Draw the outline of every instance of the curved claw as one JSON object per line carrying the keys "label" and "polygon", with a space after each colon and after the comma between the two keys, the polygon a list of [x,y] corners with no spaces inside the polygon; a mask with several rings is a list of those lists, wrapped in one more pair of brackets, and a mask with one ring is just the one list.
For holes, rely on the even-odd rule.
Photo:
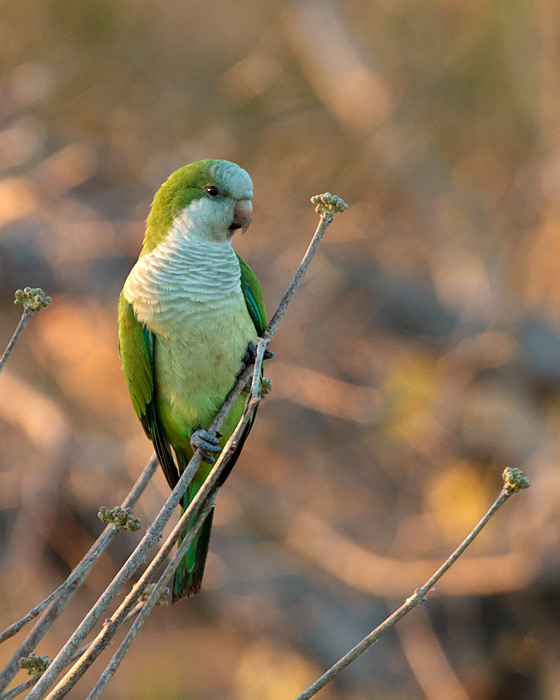
{"label": "curved claw", "polygon": [[213,464],[215,462],[215,458],[210,453],[217,454],[221,452],[221,448],[219,445],[218,437],[215,436],[207,430],[200,429],[193,432],[191,436],[190,441],[193,450],[200,449],[202,454],[203,461],[209,464]]}

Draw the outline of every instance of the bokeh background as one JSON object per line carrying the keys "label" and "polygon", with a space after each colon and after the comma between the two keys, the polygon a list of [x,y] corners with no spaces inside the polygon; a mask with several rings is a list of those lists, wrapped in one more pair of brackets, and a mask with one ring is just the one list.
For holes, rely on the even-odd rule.
{"label": "bokeh background", "polygon": [[[8,626],[61,582],[101,530],[97,508],[119,504],[152,452],[128,401],[117,352],[115,299],[140,249],[144,219],[157,186],[177,167],[205,156],[234,160],[251,172],[256,190],[254,225],[236,246],[261,278],[269,311],[275,310],[317,224],[309,196],[328,190],[345,198],[350,208],[332,224],[304,286],[282,323],[266,373],[275,382],[236,470],[220,493],[203,592],[195,599],[155,611],[103,696],[109,699],[289,700],[358,641],[428,577],[477,521],[498,493],[504,466],[523,468],[533,487],[509,502],[423,605],[321,693],[321,699],[556,700],[560,697],[560,472],[560,7],[555,0],[230,0],[226,3],[138,0],[3,0],[0,9],[0,341],[5,347],[22,311],[11,302],[17,287],[42,286],[53,303],[32,320],[0,378],[0,627]],[[141,536],[122,533],[36,652],[54,655]],[[147,525],[169,491],[159,472],[134,513]],[[94,669],[69,697],[84,698],[93,682]],[[2,646],[0,662],[14,651],[18,638]]]}

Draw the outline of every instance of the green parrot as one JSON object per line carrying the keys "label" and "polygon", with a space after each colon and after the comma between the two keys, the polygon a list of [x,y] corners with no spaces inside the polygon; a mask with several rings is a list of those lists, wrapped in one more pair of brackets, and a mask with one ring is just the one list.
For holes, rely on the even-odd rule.
{"label": "green parrot", "polygon": [[[261,286],[250,267],[232,248],[232,240],[237,230],[245,231],[251,222],[253,189],[249,174],[235,163],[217,160],[202,160],[182,167],[171,175],[155,195],[149,215],[142,250],[124,285],[119,302],[119,347],[125,378],[135,411],[153,445],[170,487],[174,487],[196,448],[201,448],[205,459],[184,496],[182,513],[207,477],[214,459],[231,435],[242,414],[247,396],[241,395],[223,426],[221,435],[214,436],[207,430],[247,360],[247,351],[262,333],[266,325],[266,314]],[[172,594],[173,601],[199,593],[209,544],[212,518],[210,513],[175,573]],[[220,480],[221,485],[234,464],[251,427],[250,423],[241,440],[237,451]]]}

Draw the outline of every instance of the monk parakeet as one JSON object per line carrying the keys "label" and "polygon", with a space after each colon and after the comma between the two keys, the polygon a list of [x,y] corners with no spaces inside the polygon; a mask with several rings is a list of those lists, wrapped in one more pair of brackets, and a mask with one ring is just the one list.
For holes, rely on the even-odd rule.
{"label": "monk parakeet", "polygon": [[[119,303],[119,346],[125,378],[135,411],[153,445],[170,487],[174,487],[196,447],[202,448],[205,459],[184,497],[183,511],[210,472],[211,453],[218,453],[230,436],[241,416],[246,398],[242,394],[223,426],[221,436],[213,436],[207,430],[242,368],[249,344],[255,344],[267,324],[261,287],[250,267],[232,248],[232,240],[237,230],[244,232],[251,222],[253,189],[248,173],[233,162],[214,160],[203,160],[186,165],[172,174],[155,195],[148,218],[145,236],[140,256],[124,284]],[[196,594],[200,590],[213,516],[209,515],[176,572],[172,592],[173,600]],[[232,468],[250,429],[250,424],[228,469]]]}

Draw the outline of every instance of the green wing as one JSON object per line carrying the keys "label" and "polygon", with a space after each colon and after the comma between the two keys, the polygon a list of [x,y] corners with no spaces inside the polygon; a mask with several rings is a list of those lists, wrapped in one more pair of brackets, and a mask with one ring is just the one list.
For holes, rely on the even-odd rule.
{"label": "green wing", "polygon": [[256,330],[260,337],[266,328],[266,312],[262,290],[259,281],[249,266],[238,253],[237,256],[241,271],[241,286],[249,313],[254,323]]}
{"label": "green wing", "polygon": [[119,347],[124,375],[134,409],[149,439],[151,440],[169,485],[174,488],[179,476],[165,432],[157,414],[155,402],[154,357],[157,343],[152,333],[136,319],[133,308],[121,293],[119,301]]}
{"label": "green wing", "polygon": [[146,417],[146,407],[152,402],[153,394],[153,379],[152,364],[145,338],[143,326],[135,317],[132,305],[128,303],[122,292],[119,301],[119,349],[125,378],[135,412],[143,424]]}

